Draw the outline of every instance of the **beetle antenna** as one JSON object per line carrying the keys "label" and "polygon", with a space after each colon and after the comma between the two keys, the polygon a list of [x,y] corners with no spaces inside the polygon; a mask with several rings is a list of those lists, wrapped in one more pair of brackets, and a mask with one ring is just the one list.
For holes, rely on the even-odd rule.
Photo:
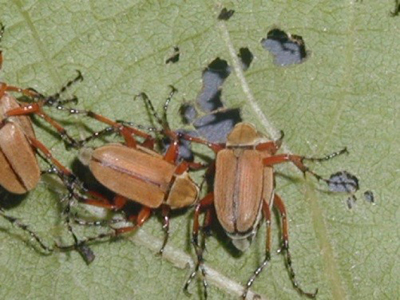
{"label": "beetle antenna", "polygon": [[168,130],[170,129],[169,122],[168,124],[167,112],[169,105],[174,95],[177,91],[177,90],[174,86],[170,85],[171,91],[164,104],[163,110],[163,114],[161,118],[160,117],[155,109],[153,104],[149,97],[148,97],[146,93],[143,92],[136,96],[135,97],[135,98],[140,97],[144,100],[147,107],[150,111],[153,116],[156,120],[157,122],[163,129]]}
{"label": "beetle antenna", "polygon": [[167,112],[170,102],[172,99],[175,93],[178,91],[174,86],[170,85],[171,90],[169,95],[166,100],[164,104],[163,111],[163,127],[168,130],[170,129],[170,128],[167,116]]}
{"label": "beetle antenna", "polygon": [[153,104],[147,94],[143,92],[139,93],[141,94],[136,95],[134,99],[138,98],[136,97],[141,97],[144,101],[146,106],[150,111],[153,116],[156,120],[159,125],[163,127],[164,127],[164,123],[162,119],[160,118],[153,105]]}

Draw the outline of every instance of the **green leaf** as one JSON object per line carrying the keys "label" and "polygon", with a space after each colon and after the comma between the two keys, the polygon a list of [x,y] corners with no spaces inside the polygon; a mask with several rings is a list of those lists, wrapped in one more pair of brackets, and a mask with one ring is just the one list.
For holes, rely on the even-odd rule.
{"label": "green leaf", "polygon": [[[360,192],[355,208],[349,210],[345,203],[346,196],[326,193],[327,187],[308,177],[304,179],[292,166],[279,166],[276,189],[286,203],[290,225],[290,247],[297,280],[307,292],[319,288],[318,299],[396,299],[399,291],[398,226],[400,218],[397,197],[399,193],[399,108],[398,35],[400,19],[389,15],[394,1],[289,1],[247,2],[169,1],[0,1],[0,20],[7,26],[2,45],[4,60],[1,79],[10,84],[33,88],[48,94],[55,92],[80,69],[86,79],[72,88],[70,93],[79,97],[79,107],[96,111],[112,119],[122,119],[144,124],[149,122],[143,103],[133,98],[140,92],[145,91],[160,110],[172,84],[179,90],[168,113],[173,128],[181,127],[178,109],[182,101],[193,101],[201,89],[201,72],[216,56],[225,59],[234,68],[223,87],[223,99],[228,107],[242,105],[244,120],[254,123],[262,132],[275,137],[279,129],[285,132],[284,150],[309,156],[320,156],[347,146],[351,154],[320,165],[312,165],[313,169],[327,177],[338,170],[347,170],[360,178],[362,191],[373,190],[377,205],[366,203]],[[77,252],[46,255],[34,250],[27,234],[2,220],[0,224],[0,299],[51,299],[56,298],[95,299],[190,299],[181,291],[191,269],[184,266],[194,252],[190,249],[190,229],[193,213],[189,210],[172,217],[170,243],[163,258],[155,255],[163,236],[159,220],[154,217],[137,233],[117,242],[99,243],[92,246],[97,259],[88,267]],[[244,284],[263,258],[265,225],[247,253],[238,256],[224,234],[216,234],[207,240],[206,264],[215,270],[210,279],[210,299],[232,299],[236,294],[223,276],[235,282]],[[2,202],[15,202],[6,212],[22,219],[50,245],[65,231],[59,211],[59,196],[48,189],[50,183],[41,183],[36,190],[21,199],[2,192]],[[293,289],[281,255],[276,254],[280,232],[274,220],[272,260],[253,285],[254,291],[268,299],[304,299]],[[284,68],[274,65],[272,56],[261,47],[260,41],[274,27],[302,36],[311,55],[304,63]],[[38,136],[67,167],[74,163],[77,152],[66,150],[48,126],[39,120],[35,122]],[[103,126],[86,119],[48,110],[49,114],[62,122],[75,136],[88,134],[85,123],[95,130]],[[235,56],[240,47],[249,47],[255,58],[249,70],[242,72]],[[228,22],[218,21],[217,17],[223,5],[236,12]],[[166,65],[165,61],[173,52],[173,46],[180,46],[181,55],[179,63]],[[192,299],[201,299],[201,282],[191,285]]]}

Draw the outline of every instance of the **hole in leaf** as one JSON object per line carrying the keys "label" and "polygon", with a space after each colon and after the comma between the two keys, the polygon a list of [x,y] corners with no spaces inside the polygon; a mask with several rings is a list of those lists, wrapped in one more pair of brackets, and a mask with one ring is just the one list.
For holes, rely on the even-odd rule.
{"label": "hole in leaf", "polygon": [[218,20],[222,20],[226,21],[230,19],[234,13],[236,11],[232,10],[228,10],[227,8],[223,8],[220,13],[218,17]]}
{"label": "hole in leaf", "polygon": [[242,64],[242,68],[245,72],[250,66],[251,62],[252,62],[254,57],[251,51],[246,47],[242,48],[240,48],[238,55],[239,59],[240,58]]}
{"label": "hole in leaf", "polygon": [[268,32],[267,38],[262,39],[261,43],[263,47],[273,55],[275,64],[283,66],[302,63],[307,56],[307,54],[304,41],[302,37],[298,35],[291,35],[279,29],[274,29]]}
{"label": "hole in leaf", "polygon": [[180,51],[179,47],[174,47],[174,52],[172,56],[168,58],[165,62],[166,64],[171,63],[175,63],[179,61],[180,57]]}

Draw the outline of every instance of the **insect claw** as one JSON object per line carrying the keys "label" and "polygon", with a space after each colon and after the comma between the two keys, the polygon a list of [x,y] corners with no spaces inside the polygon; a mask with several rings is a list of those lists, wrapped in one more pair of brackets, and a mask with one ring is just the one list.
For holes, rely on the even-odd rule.
{"label": "insect claw", "polygon": [[76,70],[77,74],[78,72],[78,76],[76,78],[77,82],[79,79],[79,81],[83,81],[83,79],[84,79],[81,71],[77,69]]}
{"label": "insect claw", "polygon": [[169,85],[170,89],[171,87],[171,92],[176,93],[178,91],[177,88],[176,89],[173,85]]}
{"label": "insect claw", "polygon": [[185,284],[184,289],[183,289],[185,294],[188,296],[191,296],[192,294],[193,293],[189,292],[188,288],[188,284]]}

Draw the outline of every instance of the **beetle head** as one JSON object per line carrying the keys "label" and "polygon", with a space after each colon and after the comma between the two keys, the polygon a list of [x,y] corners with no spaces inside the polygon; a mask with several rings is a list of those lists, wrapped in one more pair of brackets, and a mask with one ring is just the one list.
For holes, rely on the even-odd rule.
{"label": "beetle head", "polygon": [[83,165],[88,166],[90,162],[94,149],[87,147],[85,147],[80,150],[78,157],[80,161]]}

